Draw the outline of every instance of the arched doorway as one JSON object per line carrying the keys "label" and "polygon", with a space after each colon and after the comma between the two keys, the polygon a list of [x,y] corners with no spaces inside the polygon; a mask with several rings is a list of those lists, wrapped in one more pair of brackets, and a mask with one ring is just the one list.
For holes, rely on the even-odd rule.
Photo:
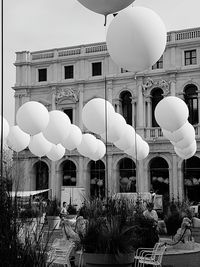
{"label": "arched doorway", "polygon": [[[34,164],[33,168],[35,175],[35,189],[38,190],[48,189],[49,187],[49,170],[48,166],[45,162],[41,161],[39,161]],[[44,193],[41,195],[45,198],[48,198],[48,192]]]}
{"label": "arched doorway", "polygon": [[119,172],[119,192],[136,192],[136,166],[134,161],[129,158],[124,158],[120,160],[118,164]]}
{"label": "arched doorway", "polygon": [[194,204],[196,204],[200,202],[200,160],[199,158],[194,156],[184,161],[183,162],[184,183],[184,187],[185,195],[186,199],[187,199]]}
{"label": "arched doorway", "polygon": [[168,164],[165,159],[164,159],[161,157],[157,157],[152,159],[149,165],[150,173],[150,191],[152,191],[156,193],[164,196],[169,197],[169,169]]}
{"label": "arched doorway", "polygon": [[105,164],[100,160],[96,161],[90,161],[89,165],[90,171],[90,195],[93,199],[95,197],[104,198],[105,196]]}
{"label": "arched doorway", "polygon": [[120,95],[121,103],[122,114],[125,119],[127,123],[127,124],[132,125],[132,106],[131,93],[127,91],[123,91]]}
{"label": "arched doorway", "polygon": [[63,167],[62,174],[63,172],[63,180],[62,185],[65,186],[76,186],[76,166],[73,161],[69,160],[65,160],[67,161],[64,161],[62,165]]}
{"label": "arched doorway", "polygon": [[154,88],[151,93],[152,101],[152,127],[159,127],[159,126],[155,118],[154,112],[157,105],[163,98],[163,90],[159,88]]}
{"label": "arched doorway", "polygon": [[198,124],[199,119],[198,116],[198,95],[197,90],[198,90],[196,86],[192,84],[190,84],[186,86],[184,90],[185,94],[185,101],[188,107],[189,111],[189,116],[188,120],[192,125],[197,124]]}

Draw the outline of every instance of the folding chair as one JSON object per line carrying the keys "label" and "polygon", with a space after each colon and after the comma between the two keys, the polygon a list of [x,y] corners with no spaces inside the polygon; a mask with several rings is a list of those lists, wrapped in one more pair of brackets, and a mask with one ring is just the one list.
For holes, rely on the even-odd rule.
{"label": "folding chair", "polygon": [[137,249],[134,259],[134,266],[137,267],[143,266],[146,264],[152,265],[155,266],[161,266],[162,260],[163,255],[166,249],[166,247],[164,244],[160,243],[156,243],[154,247],[152,249],[150,248],[141,248]]}

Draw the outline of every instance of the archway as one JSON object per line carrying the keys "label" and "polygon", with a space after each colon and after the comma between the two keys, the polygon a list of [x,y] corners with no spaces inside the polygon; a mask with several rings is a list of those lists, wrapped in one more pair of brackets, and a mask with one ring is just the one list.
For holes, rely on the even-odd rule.
{"label": "archway", "polygon": [[184,94],[186,104],[187,104],[189,111],[189,116],[188,120],[192,125],[197,124],[198,124],[199,119],[198,116],[198,95],[197,91],[198,91],[197,87],[193,84],[189,84],[184,88],[185,96]]}
{"label": "archway", "polygon": [[90,195],[92,198],[95,197],[104,198],[105,196],[105,164],[100,160],[96,161],[91,161],[89,162],[90,174]]}
{"label": "archway", "polygon": [[119,178],[119,192],[136,192],[136,167],[135,163],[132,159],[128,158],[124,158],[120,160],[118,164]]}
{"label": "archway", "polygon": [[156,157],[152,159],[149,165],[150,175],[150,191],[152,191],[158,194],[169,197],[169,168],[168,164],[165,159],[164,159],[161,157]]}
{"label": "archway", "polygon": [[132,125],[132,106],[131,93],[128,91],[123,91],[120,95],[121,102],[122,114],[125,119],[127,123],[127,124]]}
{"label": "archway", "polygon": [[63,180],[62,183],[63,186],[76,186],[76,165],[72,162],[74,161],[68,160],[67,160],[63,162],[62,165]]}
{"label": "archway", "polygon": [[159,127],[159,126],[155,118],[154,112],[157,105],[163,98],[163,90],[159,88],[154,88],[151,93],[152,101],[152,127]]}
{"label": "archway", "polygon": [[[45,162],[41,161],[39,161],[35,163],[33,167],[33,171],[35,175],[35,189],[38,190],[48,189],[49,187],[49,170],[48,166]],[[45,198],[48,198],[48,192],[44,193],[41,195]]]}
{"label": "archway", "polygon": [[186,199],[187,199],[194,204],[196,204],[200,202],[200,159],[197,157],[195,156],[188,159],[183,162],[184,183],[184,187],[185,195]]}

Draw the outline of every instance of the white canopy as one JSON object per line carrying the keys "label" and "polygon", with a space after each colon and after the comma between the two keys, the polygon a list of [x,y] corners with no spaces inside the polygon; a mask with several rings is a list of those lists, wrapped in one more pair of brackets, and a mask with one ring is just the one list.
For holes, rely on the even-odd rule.
{"label": "white canopy", "polygon": [[10,192],[10,195],[13,197],[17,196],[18,197],[28,197],[39,194],[49,191],[51,189],[43,189],[45,190],[41,190],[27,191],[23,191],[13,192],[15,191]]}

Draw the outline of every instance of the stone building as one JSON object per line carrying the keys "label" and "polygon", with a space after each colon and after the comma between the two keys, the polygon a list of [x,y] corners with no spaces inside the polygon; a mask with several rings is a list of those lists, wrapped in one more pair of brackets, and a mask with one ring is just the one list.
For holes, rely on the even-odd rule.
{"label": "stone building", "polygon": [[[72,123],[80,127],[83,133],[87,131],[81,120],[81,112],[84,105],[93,98],[98,97],[105,98],[112,103],[116,111],[123,115],[127,123],[135,127],[137,133],[141,135],[150,147],[150,153],[145,160],[137,161],[125,154],[110,143],[107,144],[107,154],[102,160],[95,162],[80,155],[77,150],[67,151],[64,157],[56,162],[51,162],[47,157],[37,158],[27,149],[19,153],[15,158],[20,170],[20,189],[33,190],[48,188],[52,189],[53,196],[60,198],[62,189],[66,187],[84,187],[88,195],[99,195],[112,194],[118,192],[148,192],[152,190],[160,194],[182,199],[186,197],[195,202],[200,201],[200,128],[199,123],[200,111],[200,28],[168,32],[167,37],[167,45],[163,55],[153,67],[136,75],[121,68],[114,63],[110,57],[105,43],[98,43],[31,52],[27,51],[17,52],[15,64],[16,68],[15,99],[15,111],[24,103],[33,100],[38,101],[45,105],[49,111],[56,109],[64,111],[70,118]],[[195,128],[197,144],[197,152],[191,159],[184,160],[177,156],[171,143],[163,136],[161,128],[159,128],[154,116],[154,111],[157,104],[162,98],[170,95],[179,97],[187,103],[189,110],[189,121]]]}

